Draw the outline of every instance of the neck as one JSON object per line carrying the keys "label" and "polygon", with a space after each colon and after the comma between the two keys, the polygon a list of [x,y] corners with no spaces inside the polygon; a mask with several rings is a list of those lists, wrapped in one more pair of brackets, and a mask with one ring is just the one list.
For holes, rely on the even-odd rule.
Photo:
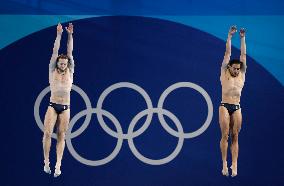
{"label": "neck", "polygon": [[66,68],[65,70],[60,70],[62,69],[57,68],[57,71],[59,74],[64,73],[66,72]]}

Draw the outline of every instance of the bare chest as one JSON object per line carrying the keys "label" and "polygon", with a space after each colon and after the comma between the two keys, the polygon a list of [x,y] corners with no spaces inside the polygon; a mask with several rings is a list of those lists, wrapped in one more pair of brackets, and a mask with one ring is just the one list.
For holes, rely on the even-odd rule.
{"label": "bare chest", "polygon": [[224,73],[221,77],[222,89],[225,91],[235,91],[240,92],[242,89],[244,85],[244,79],[243,74],[240,73],[239,76],[235,77],[233,77],[227,72],[228,73]]}
{"label": "bare chest", "polygon": [[67,69],[67,71],[63,73],[58,73],[56,70],[52,73],[51,82],[54,86],[58,85],[56,86],[71,86],[72,84],[72,76],[71,78],[70,73]]}

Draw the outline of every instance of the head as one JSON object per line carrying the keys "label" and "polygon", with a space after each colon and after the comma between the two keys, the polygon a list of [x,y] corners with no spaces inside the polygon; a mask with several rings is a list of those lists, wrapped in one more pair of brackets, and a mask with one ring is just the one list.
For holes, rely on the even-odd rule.
{"label": "head", "polygon": [[64,71],[68,68],[70,64],[69,63],[69,59],[67,55],[61,54],[57,57],[57,62],[56,67],[57,69],[63,72]]}
{"label": "head", "polygon": [[230,60],[228,65],[228,69],[231,75],[231,76],[236,77],[240,74],[239,73],[243,66],[243,62],[240,62],[242,61],[235,59],[231,59],[233,60]]}

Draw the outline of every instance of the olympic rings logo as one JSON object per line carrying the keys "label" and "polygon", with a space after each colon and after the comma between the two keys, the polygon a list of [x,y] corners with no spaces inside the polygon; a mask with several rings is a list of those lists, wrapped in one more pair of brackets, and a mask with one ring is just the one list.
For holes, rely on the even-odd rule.
{"label": "olympic rings logo", "polygon": [[[70,120],[69,128],[66,134],[66,142],[68,150],[74,158],[85,165],[94,166],[98,166],[103,165],[113,160],[118,154],[122,146],[123,140],[127,140],[130,149],[135,157],[146,164],[155,165],[161,165],[170,162],[178,155],[182,148],[184,139],[194,138],[202,134],[210,125],[213,115],[213,105],[210,97],[206,91],[200,86],[190,82],[179,82],[172,85],[163,92],[160,97],[156,108],[153,107],[151,99],[144,89],[135,84],[127,82],[121,82],[112,85],[103,91],[98,100],[96,108],[92,108],[91,103],[87,95],[82,89],[75,85],[72,86],[72,89],[81,95],[86,105],[86,109],[79,112]],[[184,133],[183,128],[178,118],[171,112],[163,108],[163,105],[166,98],[171,92],[179,88],[190,88],[195,90],[203,96],[207,104],[208,112],[206,120],[202,126],[194,132]],[[83,157],[77,153],[72,144],[71,139],[72,139],[80,135],[87,128],[90,123],[92,114],[96,114],[99,123],[103,130],[112,137],[117,138],[117,142],[116,146],[111,154],[104,158],[99,160],[90,160]],[[133,140],[135,138],[142,134],[149,126],[152,120],[153,114],[157,114],[162,127],[170,134],[178,138],[178,142],[176,147],[172,153],[166,157],[159,159],[151,159],[146,157],[139,152],[135,146]],[[129,125],[127,134],[123,133],[122,128],[117,118],[109,112],[103,109],[103,103],[106,97],[113,91],[120,88],[128,88],[137,91],[144,99],[148,108],[140,112],[133,118]],[[44,125],[40,118],[39,110],[41,102],[44,96],[50,91],[50,87],[46,87],[39,95],[35,101],[34,110],[34,117],[39,128],[43,131]],[[72,132],[72,129],[76,122],[83,116],[86,116],[83,123],[76,131]],[[148,115],[142,127],[135,131],[134,132],[134,127],[142,117]],[[103,118],[103,115],[112,121],[117,131],[114,131],[108,127]],[[170,118],[174,123],[176,125],[177,131],[174,130],[165,122],[164,115]],[[56,134],[52,133],[52,138],[56,138]]]}

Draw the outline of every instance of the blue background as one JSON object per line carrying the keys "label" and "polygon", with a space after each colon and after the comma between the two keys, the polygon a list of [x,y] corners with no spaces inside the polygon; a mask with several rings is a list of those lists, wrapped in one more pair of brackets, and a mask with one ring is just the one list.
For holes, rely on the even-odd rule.
{"label": "blue background", "polygon": [[[1,155],[1,164],[4,170],[1,176],[2,185],[224,185],[282,185],[283,149],[283,127],[282,122],[284,98],[283,85],[283,50],[281,33],[283,14],[283,3],[279,1],[242,1],[220,2],[182,1],[177,2],[165,1],[131,1],[122,3],[118,1],[86,2],[72,1],[3,1],[0,10],[1,36],[0,65],[0,79],[1,85],[0,98],[3,131],[0,138],[2,142]],[[176,158],[167,164],[159,166],[146,165],[134,157],[125,141],[117,157],[106,165],[95,167],[86,166],[74,159],[66,147],[62,164],[62,176],[55,179],[42,171],[43,162],[41,141],[42,133],[35,123],[33,112],[34,103],[38,95],[48,84],[48,65],[56,32],[56,25],[59,21],[64,23],[71,20],[75,27],[74,40],[75,75],[74,83],[83,89],[89,97],[94,108],[101,93],[112,84],[124,81],[135,83],[145,89],[150,96],[155,107],[161,94],[168,86],[177,82],[186,81],[196,83],[205,89],[211,97],[214,108],[213,119],[208,129],[201,135],[195,138],[185,140],[182,150]],[[241,100],[243,116],[243,124],[240,136],[239,175],[234,179],[221,176],[221,156],[219,148],[220,132],[218,121],[218,106],[221,100],[220,67],[225,48],[226,33],[230,24],[237,24],[247,28],[248,70]],[[194,131],[203,123],[207,114],[206,104],[202,96],[190,89],[181,88],[169,95],[163,106],[179,117],[185,132]],[[104,132],[93,115],[91,124],[83,134],[76,138],[72,139],[75,149],[83,156],[90,159],[101,159],[113,150],[116,140]],[[176,146],[177,138],[170,136],[161,126],[155,114],[152,124],[142,135],[134,139],[135,145],[145,156],[158,159],[167,156]],[[117,117],[126,133],[129,123],[136,114],[146,108],[145,102],[138,93],[125,89],[119,89],[108,95],[103,107]],[[72,102],[71,117],[85,108],[83,101],[77,93],[72,92],[71,98]],[[232,58],[239,58],[239,40],[237,36],[233,41]],[[40,112],[43,119],[48,101],[47,95],[41,105]],[[55,165],[55,141],[54,139],[51,154],[51,165]],[[67,35],[63,35],[60,52],[65,52]],[[83,117],[76,125],[75,129],[82,123]],[[113,128],[112,123],[108,122],[109,126]]]}

